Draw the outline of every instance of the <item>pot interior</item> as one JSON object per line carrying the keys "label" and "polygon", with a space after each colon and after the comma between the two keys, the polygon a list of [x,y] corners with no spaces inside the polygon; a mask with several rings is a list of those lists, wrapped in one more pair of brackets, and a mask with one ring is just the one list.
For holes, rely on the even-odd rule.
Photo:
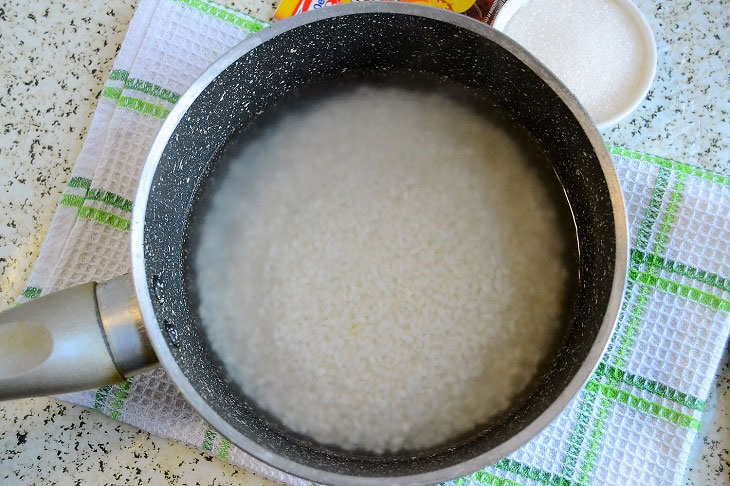
{"label": "pot interior", "polygon": [[[616,232],[611,195],[596,149],[577,117],[549,84],[510,51],[516,48],[500,34],[480,26],[477,33],[447,20],[413,14],[371,11],[324,18],[287,29],[243,54],[219,74],[192,103],[175,128],[163,152],[150,187],[144,231],[144,255],[151,301],[159,326],[181,373],[206,404],[235,431],[229,438],[245,447],[236,437],[243,437],[258,446],[259,458],[294,474],[307,475],[289,464],[301,464],[324,472],[353,477],[389,478],[422,474],[450,468],[478,457],[485,463],[496,461],[511,450],[499,447],[529,426],[535,432],[548,423],[539,419],[571,382],[589,354],[603,324],[611,294],[616,263]],[[276,105],[294,91],[333,81],[345,74],[352,76],[422,73],[443,78],[487,97],[527,130],[552,163],[573,214],[579,248],[578,273],[574,302],[564,340],[554,359],[523,398],[497,420],[455,441],[422,451],[380,455],[342,450],[293,433],[262,411],[230,381],[209,346],[199,323],[194,277],[189,260],[197,219],[205,206],[198,197],[222,147],[260,113]]]}

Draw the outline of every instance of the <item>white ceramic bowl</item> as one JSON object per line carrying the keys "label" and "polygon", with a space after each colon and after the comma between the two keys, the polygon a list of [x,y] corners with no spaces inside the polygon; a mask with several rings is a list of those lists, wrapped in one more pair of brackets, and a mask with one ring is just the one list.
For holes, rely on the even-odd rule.
{"label": "white ceramic bowl", "polygon": [[[599,129],[606,129],[624,119],[636,109],[645,98],[653,82],[656,73],[657,57],[657,50],[654,35],[645,17],[631,0],[614,0],[635,22],[644,40],[645,51],[644,56],[647,69],[643,71],[644,75],[641,80],[640,87],[636,92],[636,96],[630,99],[624,106],[618,107],[615,114],[605,119],[594,119],[593,121]],[[522,6],[531,1],[540,1],[538,0],[508,0],[499,11],[492,25],[496,29],[503,33],[511,18]]]}

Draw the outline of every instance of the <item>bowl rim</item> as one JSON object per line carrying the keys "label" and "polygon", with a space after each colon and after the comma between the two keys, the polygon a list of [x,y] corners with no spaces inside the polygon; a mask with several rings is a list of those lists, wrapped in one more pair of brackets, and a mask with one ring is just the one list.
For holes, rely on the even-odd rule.
{"label": "bowl rim", "polygon": [[[652,86],[656,74],[658,58],[656,40],[649,22],[639,8],[630,0],[611,0],[626,11],[633,20],[644,40],[644,54],[646,61],[645,69],[635,96],[628,101],[624,107],[605,119],[593,120],[599,130],[604,130],[610,128],[626,118],[637,109],[644,100]],[[503,33],[512,17],[527,3],[534,0],[509,0],[504,4],[495,17],[492,27]]]}
{"label": "bowl rim", "polygon": [[[418,485],[432,484],[460,477],[495,463],[526,443],[552,422],[582,388],[598,365],[617,321],[628,268],[628,224],[621,190],[611,159],[600,135],[584,109],[562,83],[534,57],[508,37],[483,23],[461,15],[430,7],[396,2],[353,2],[301,14],[279,22],[239,43],[210,66],[183,95],[164,121],[153,143],[143,168],[133,208],[131,227],[131,262],[134,286],[147,332],[153,347],[162,365],[190,404],[210,425],[242,450],[269,465],[292,475],[321,483],[347,486]],[[229,424],[201,395],[185,375],[169,348],[152,303],[153,296],[148,281],[145,259],[145,219],[153,181],[162,155],[179,123],[183,120],[188,109],[215,78],[239,58],[263,43],[287,31],[312,23],[340,16],[374,13],[414,16],[445,22],[486,37],[511,53],[544,80],[572,112],[595,151],[604,177],[611,202],[615,231],[614,270],[609,299],[599,330],[582,365],[555,400],[534,420],[523,429],[494,448],[468,460],[424,473],[393,477],[361,476],[331,472],[294,461],[261,446]]]}

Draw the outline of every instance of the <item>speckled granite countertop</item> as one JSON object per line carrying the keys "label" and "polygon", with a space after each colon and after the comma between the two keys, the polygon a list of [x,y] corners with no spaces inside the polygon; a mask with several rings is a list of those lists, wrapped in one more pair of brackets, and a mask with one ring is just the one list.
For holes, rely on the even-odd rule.
{"label": "speckled granite countertop", "polygon": [[[12,0],[0,3],[0,112],[3,124],[0,139],[0,308],[8,306],[21,292],[85,136],[98,97],[137,3],[83,0],[64,4],[50,1],[26,2]],[[152,484],[189,485],[272,485],[268,481],[175,442],[160,439],[84,408],[44,398],[0,403],[0,485]],[[603,133],[607,141],[730,173],[730,82],[730,50],[726,44],[730,29],[730,10],[725,0],[635,1],[648,17],[657,38],[659,57],[658,76],[648,98],[630,119]],[[694,445],[686,478],[686,485],[730,485],[730,358],[726,355],[714,386],[700,434]],[[265,20],[271,17],[277,0],[225,0],[227,4]]]}

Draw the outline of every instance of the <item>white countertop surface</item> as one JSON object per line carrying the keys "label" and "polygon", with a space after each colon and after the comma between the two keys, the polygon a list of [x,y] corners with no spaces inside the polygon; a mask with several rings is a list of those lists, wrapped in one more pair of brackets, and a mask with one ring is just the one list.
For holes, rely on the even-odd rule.
{"label": "white countertop surface", "polygon": [[[137,3],[120,3],[107,0],[81,0],[65,3],[43,0],[32,2],[11,0],[0,4],[0,116],[3,125],[0,140],[0,310],[10,305],[23,289],[73,165],[79,153],[99,95]],[[152,484],[189,485],[270,485],[274,483],[223,462],[217,458],[120,423],[97,412],[45,398],[0,403],[0,485]],[[726,0],[634,0],[650,22],[657,38],[659,61],[656,80],[648,98],[628,120],[602,133],[607,141],[730,174],[730,45],[730,7]],[[701,430],[695,442],[685,480],[686,485],[730,485],[730,360],[726,354],[708,403]],[[269,21],[278,0],[222,0],[226,4]]]}

